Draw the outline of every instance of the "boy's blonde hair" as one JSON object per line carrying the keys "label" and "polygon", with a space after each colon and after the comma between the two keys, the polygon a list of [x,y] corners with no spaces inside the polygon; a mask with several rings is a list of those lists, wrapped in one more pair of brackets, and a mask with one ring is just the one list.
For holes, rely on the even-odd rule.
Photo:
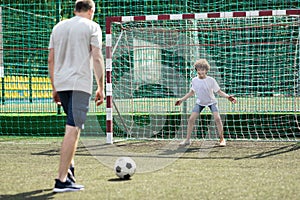
{"label": "boy's blonde hair", "polygon": [[206,59],[200,59],[196,61],[194,65],[196,71],[198,69],[203,69],[207,71],[209,71],[210,67],[210,66]]}

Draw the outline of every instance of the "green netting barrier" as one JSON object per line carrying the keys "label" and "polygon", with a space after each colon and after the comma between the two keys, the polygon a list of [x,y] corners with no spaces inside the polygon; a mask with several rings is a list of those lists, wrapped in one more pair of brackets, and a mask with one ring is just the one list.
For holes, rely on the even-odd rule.
{"label": "green netting barrier", "polygon": [[[299,53],[295,43],[299,29],[292,23],[297,23],[297,19],[271,18],[264,22],[268,28],[264,29],[256,28],[249,30],[239,30],[240,24],[256,25],[263,22],[234,20],[225,21],[221,19],[203,22],[193,22],[199,31],[187,31],[179,36],[187,39],[179,41],[207,44],[199,51],[210,56],[217,72],[211,71],[219,76],[221,86],[229,93],[234,94],[242,99],[241,103],[233,110],[225,105],[226,112],[234,113],[226,118],[241,118],[240,122],[234,119],[227,127],[227,132],[239,130],[257,133],[262,132],[243,125],[247,122],[243,114],[256,112],[262,113],[290,113],[276,116],[279,121],[273,120],[279,126],[267,123],[262,130],[272,130],[284,127],[277,132],[288,130],[288,125],[293,135],[287,139],[295,139],[298,128],[297,114],[298,78],[298,68],[293,66],[293,62],[299,63]],[[47,68],[48,43],[52,27],[59,21],[73,16],[74,1],[13,0],[0,0],[0,7],[0,105],[1,117],[0,135],[25,135],[38,136],[63,134],[64,118],[62,111],[51,101],[51,88]],[[95,0],[96,6],[96,12],[94,20],[99,23],[105,33],[105,19],[110,16],[126,16],[191,13],[240,11],[261,10],[273,10],[296,9],[300,7],[300,1],[285,1],[281,0],[253,2],[245,1],[190,1],[148,0],[144,1],[134,0],[125,1],[117,0],[103,1]],[[174,93],[169,86],[163,86],[158,83],[139,85],[139,88],[132,91],[132,97],[136,100],[135,107],[139,107],[139,100],[146,97],[154,98],[164,96],[160,108],[165,106],[165,94],[172,100],[186,92],[192,74],[190,70],[191,60],[186,57],[185,52],[176,52],[171,48],[162,48],[158,58],[163,65],[179,76],[184,78],[184,85]],[[91,103],[90,114],[93,120],[86,125],[88,134],[95,132],[99,135],[105,135],[105,107],[97,108]],[[163,113],[167,121],[161,130],[153,130],[157,132],[169,132],[168,138],[178,137],[177,120],[188,117],[189,102],[184,109],[174,114]],[[114,62],[120,65],[114,72],[114,80],[117,84],[122,77],[130,72],[134,57],[132,51],[124,49],[122,61],[118,55]],[[132,44],[131,34],[141,38],[142,29],[149,31],[148,25],[143,24],[129,28],[132,32],[123,35],[121,41],[125,44],[125,39]],[[134,120],[143,128],[149,123],[149,109],[154,106],[144,105],[147,109],[134,114]],[[115,134],[127,137],[121,122],[116,118]],[[128,94],[122,93],[116,93],[116,99],[127,98]],[[94,130],[94,123],[100,123],[101,131]],[[167,29],[175,24],[166,23],[161,30]],[[211,30],[205,30],[203,35],[200,30],[207,29],[204,24],[210,25]],[[272,24],[286,23],[285,25],[270,28]],[[168,71],[169,80],[176,78]],[[151,113],[160,113],[155,107]],[[196,137],[201,137],[204,132],[197,133]],[[246,44],[250,37],[253,44]],[[121,86],[114,84],[116,91]],[[239,138],[242,133],[238,133],[234,138]],[[280,97],[273,103],[275,95]],[[122,30],[116,25],[119,30],[116,34],[120,34]],[[103,43],[105,46],[105,34],[103,34]],[[116,55],[121,52],[117,48]],[[261,56],[265,59],[256,59]],[[263,114],[259,119],[265,118]],[[187,29],[195,29],[194,26]],[[255,103],[259,105],[249,106]],[[242,44],[237,47],[237,43]]]}
{"label": "green netting barrier", "polygon": [[[212,67],[208,74],[215,78],[225,92],[236,96],[238,101],[237,105],[232,105],[227,99],[219,98],[219,107],[225,127],[227,137],[234,139],[295,139],[299,137],[298,129],[299,99],[299,16],[283,16],[241,17],[182,19],[174,14],[174,19],[166,20],[160,20],[155,17],[145,17],[146,20],[126,20],[122,23],[112,23],[112,82],[114,103],[119,112],[115,112],[115,122],[126,138],[182,138],[186,133],[187,119],[195,104],[195,98],[191,98],[181,107],[174,106],[176,100],[182,97],[189,91],[191,79],[196,76],[193,64],[200,58],[206,58]],[[195,127],[194,138],[214,139],[218,138],[218,132],[209,110],[207,108],[202,114]]]}

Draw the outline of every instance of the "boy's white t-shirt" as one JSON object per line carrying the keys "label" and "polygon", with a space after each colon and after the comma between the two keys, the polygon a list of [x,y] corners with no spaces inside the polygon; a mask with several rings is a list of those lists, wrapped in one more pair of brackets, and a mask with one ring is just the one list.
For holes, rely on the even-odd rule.
{"label": "boy's white t-shirt", "polygon": [[217,101],[215,97],[214,92],[218,92],[220,89],[219,85],[218,84],[215,79],[207,75],[205,79],[199,79],[198,77],[194,77],[192,80],[192,84],[191,89],[192,90],[194,91],[197,97],[196,103],[202,106],[208,106],[218,102]]}
{"label": "boy's white t-shirt", "polygon": [[54,47],[54,85],[57,91],[77,90],[92,94],[93,76],[93,64],[91,54],[91,45],[101,49],[102,43],[102,34],[100,26],[93,21],[79,16],[76,16],[69,19],[61,21],[53,28],[49,44],[49,49]]}

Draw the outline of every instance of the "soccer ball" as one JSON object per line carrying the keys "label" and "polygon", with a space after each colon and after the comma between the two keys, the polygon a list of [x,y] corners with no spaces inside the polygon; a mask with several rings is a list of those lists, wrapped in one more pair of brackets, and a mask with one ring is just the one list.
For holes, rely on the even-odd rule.
{"label": "soccer ball", "polygon": [[129,157],[121,157],[116,160],[114,168],[115,172],[115,173],[119,178],[128,180],[132,176],[133,176],[136,170],[136,165],[134,161],[134,160]]}

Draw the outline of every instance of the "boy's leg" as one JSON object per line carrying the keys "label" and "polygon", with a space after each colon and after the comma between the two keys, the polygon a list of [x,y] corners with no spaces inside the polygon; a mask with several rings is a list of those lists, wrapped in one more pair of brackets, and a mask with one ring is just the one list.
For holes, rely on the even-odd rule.
{"label": "boy's leg", "polygon": [[220,141],[224,138],[223,131],[223,126],[219,112],[213,112],[214,119],[216,124],[220,139]]}
{"label": "boy's leg", "polygon": [[213,112],[214,119],[216,124],[219,135],[220,140],[220,144],[223,146],[225,146],[225,143],[224,145],[222,144],[221,144],[224,140],[224,133],[222,121],[220,116],[219,112]]}
{"label": "boy's leg", "polygon": [[211,111],[213,114],[214,120],[216,124],[220,139],[220,146],[226,146],[226,142],[224,138],[224,133],[222,121],[220,116],[217,104],[216,103],[209,106],[209,107]]}
{"label": "boy's leg", "polygon": [[199,112],[192,112],[192,114],[190,116],[188,120],[188,124],[187,131],[186,139],[179,144],[179,145],[183,146],[190,145],[191,141],[190,143],[191,134],[193,130],[194,126],[196,120],[199,115]]}
{"label": "boy's leg", "polygon": [[199,113],[197,112],[192,112],[192,113],[189,118],[188,123],[187,132],[186,141],[190,140],[192,131],[193,131],[195,123],[196,120],[199,115]]}
{"label": "boy's leg", "polygon": [[190,142],[191,134],[193,130],[195,122],[197,118],[201,112],[205,107],[206,106],[203,106],[196,104],[193,109],[191,114],[188,120],[187,134],[186,139],[187,140],[185,140],[179,144],[182,145],[188,145],[192,142]]}

